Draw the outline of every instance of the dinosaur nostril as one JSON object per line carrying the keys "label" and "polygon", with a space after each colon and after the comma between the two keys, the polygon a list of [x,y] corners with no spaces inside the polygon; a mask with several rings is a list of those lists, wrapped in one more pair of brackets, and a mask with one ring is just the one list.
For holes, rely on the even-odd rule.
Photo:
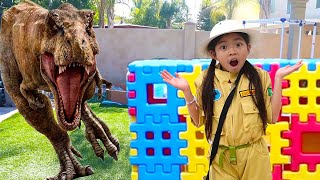
{"label": "dinosaur nostril", "polygon": [[82,40],[82,44],[84,45],[85,44],[85,40]]}

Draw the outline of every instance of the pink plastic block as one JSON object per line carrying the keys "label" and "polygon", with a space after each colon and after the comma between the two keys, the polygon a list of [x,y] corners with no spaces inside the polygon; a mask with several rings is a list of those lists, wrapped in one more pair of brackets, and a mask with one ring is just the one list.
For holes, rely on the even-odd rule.
{"label": "pink plastic block", "polygon": [[129,73],[127,77],[129,82],[134,82],[135,80],[135,73]]}
{"label": "pink plastic block", "polygon": [[273,170],[272,174],[273,176],[273,180],[282,180],[282,166],[280,165],[273,165]]}
{"label": "pink plastic block", "polygon": [[290,84],[288,80],[283,80],[282,83],[282,87],[283,89],[291,87],[290,86]]}
{"label": "pink plastic block", "polygon": [[[291,127],[289,131],[283,132],[282,136],[290,140],[291,147],[283,148],[283,154],[291,156],[291,166],[290,164],[291,171],[298,171],[300,164],[308,164],[308,171],[312,172],[316,171],[316,165],[320,163],[320,152],[303,152],[303,149],[312,149],[311,145],[303,141],[308,141],[312,142],[314,141],[318,142],[317,138],[320,133],[320,124],[316,120],[316,114],[308,114],[308,121],[303,123],[299,121],[299,114],[292,114],[291,119]],[[312,137],[316,139],[307,139],[302,137],[307,134],[313,134],[317,136]],[[306,144],[309,145],[311,146],[306,146]]]}
{"label": "pink plastic block", "polygon": [[277,70],[279,69],[280,65],[278,64],[272,64],[271,63],[270,68],[269,74],[271,79],[272,85],[272,89],[274,85],[274,78]]}
{"label": "pink plastic block", "polygon": [[135,107],[131,107],[129,108],[128,109],[129,115],[134,116],[136,116],[136,108]]}
{"label": "pink plastic block", "polygon": [[286,122],[290,122],[290,116],[283,116],[281,111],[280,114],[278,118],[278,122],[284,122],[282,121]]}
{"label": "pink plastic block", "polygon": [[128,97],[132,99],[132,98],[136,98],[136,92],[134,90],[130,90],[128,93]]}
{"label": "pink plastic block", "polygon": [[282,99],[282,105],[289,105],[290,104],[290,100],[289,97],[287,97],[283,96]]}

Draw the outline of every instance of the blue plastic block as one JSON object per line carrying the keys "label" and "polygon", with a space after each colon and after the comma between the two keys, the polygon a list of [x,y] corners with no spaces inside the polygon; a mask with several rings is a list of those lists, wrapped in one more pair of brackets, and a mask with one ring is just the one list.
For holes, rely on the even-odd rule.
{"label": "blue plastic block", "polygon": [[159,165],[156,166],[156,168],[155,172],[151,173],[147,172],[146,170],[146,166],[141,165],[140,167],[139,165],[139,170],[138,172],[139,176],[139,180],[180,180],[180,166],[178,165],[174,165],[172,166],[172,170],[170,173],[166,173],[162,171],[162,167]]}

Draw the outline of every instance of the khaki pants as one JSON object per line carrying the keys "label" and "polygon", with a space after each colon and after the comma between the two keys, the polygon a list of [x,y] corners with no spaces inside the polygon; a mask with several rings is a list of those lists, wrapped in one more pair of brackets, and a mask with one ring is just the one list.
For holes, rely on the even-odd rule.
{"label": "khaki pants", "polygon": [[224,152],[223,159],[223,169],[219,165],[219,156],[222,150],[219,148],[216,156],[210,168],[209,179],[212,180],[268,180],[272,180],[272,174],[268,149],[266,144],[263,138],[255,142],[251,146],[241,149],[236,150],[237,160],[237,164],[230,164],[230,156],[228,150]]}

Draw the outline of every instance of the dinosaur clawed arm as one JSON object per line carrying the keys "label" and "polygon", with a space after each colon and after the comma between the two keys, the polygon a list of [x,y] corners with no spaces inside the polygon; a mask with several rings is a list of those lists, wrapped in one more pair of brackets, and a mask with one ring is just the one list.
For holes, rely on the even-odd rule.
{"label": "dinosaur clawed arm", "polygon": [[28,102],[30,107],[35,110],[37,110],[39,108],[44,108],[45,106],[44,102],[43,102],[39,96],[40,93],[36,90],[28,90],[24,84],[23,82],[20,86],[20,91],[21,93]]}
{"label": "dinosaur clawed arm", "polygon": [[104,149],[99,145],[98,140],[99,139],[101,140],[107,151],[109,155],[115,159],[116,160],[118,160],[118,154],[120,150],[119,141],[113,136],[112,135],[107,125],[91,111],[90,107],[88,106],[86,102],[84,102],[82,108],[82,119],[86,127],[86,137],[89,142],[90,142],[97,157],[104,159]]}
{"label": "dinosaur clawed arm", "polygon": [[110,89],[112,87],[112,83],[107,81],[108,80],[103,79],[99,71],[98,70],[97,68],[95,76],[95,81],[98,88],[98,99],[100,100],[102,97],[102,85],[105,84],[107,89]]}

